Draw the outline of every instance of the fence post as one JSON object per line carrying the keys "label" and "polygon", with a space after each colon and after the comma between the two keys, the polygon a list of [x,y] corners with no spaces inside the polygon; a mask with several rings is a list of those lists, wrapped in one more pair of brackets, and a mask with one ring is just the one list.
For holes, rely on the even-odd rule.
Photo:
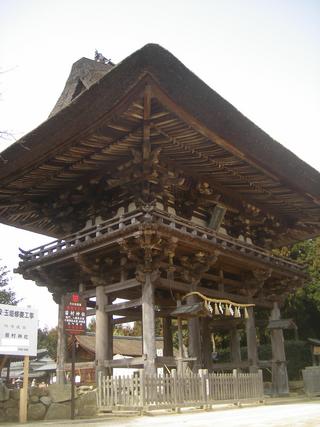
{"label": "fence post", "polygon": [[234,396],[234,404],[241,406],[240,399],[239,381],[238,373],[237,369],[233,369],[233,378]]}
{"label": "fence post", "polygon": [[208,409],[208,396],[209,392],[208,387],[209,389],[208,378],[208,370],[206,369],[199,369],[198,373],[200,378],[201,390],[203,404],[203,408],[206,409]]}
{"label": "fence post", "polygon": [[101,407],[102,405],[101,399],[102,391],[102,373],[101,370],[98,374],[98,382],[97,399],[97,403],[98,407]]}
{"label": "fence post", "polygon": [[140,403],[139,401],[140,409],[140,415],[144,415],[143,414],[145,407],[145,376],[144,369],[139,369],[140,387]]}
{"label": "fence post", "polygon": [[263,378],[263,374],[262,369],[259,369],[258,372],[259,390],[259,401],[260,403],[264,403],[264,391]]}
{"label": "fence post", "polygon": [[173,380],[172,385],[173,390],[172,395],[173,409],[177,412],[179,413],[180,412],[180,408],[178,404],[178,387],[177,374],[177,370],[172,368],[171,373]]}

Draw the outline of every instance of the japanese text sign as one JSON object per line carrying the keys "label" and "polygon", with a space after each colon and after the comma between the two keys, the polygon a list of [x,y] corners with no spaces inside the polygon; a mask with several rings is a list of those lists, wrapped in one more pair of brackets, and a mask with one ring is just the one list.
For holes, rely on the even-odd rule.
{"label": "japanese text sign", "polygon": [[85,299],[81,298],[78,293],[72,293],[65,296],[64,313],[64,328],[65,332],[71,335],[82,334],[86,333],[86,303]]}
{"label": "japanese text sign", "polygon": [[37,343],[38,321],[38,313],[34,308],[0,304],[0,354],[6,355],[27,356],[25,355],[33,356],[37,356]]}

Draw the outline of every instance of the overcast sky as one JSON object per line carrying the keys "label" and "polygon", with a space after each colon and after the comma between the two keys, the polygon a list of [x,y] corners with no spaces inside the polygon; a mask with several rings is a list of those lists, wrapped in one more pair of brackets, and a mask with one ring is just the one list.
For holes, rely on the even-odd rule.
{"label": "overcast sky", "polygon": [[[93,58],[95,48],[117,63],[147,43],[158,43],[170,51],[210,86],[270,135],[315,168],[320,171],[319,125],[320,121],[320,0],[258,0],[254,1],[236,0],[164,0],[158,1],[134,0],[1,0],[0,5],[1,24],[0,29],[0,129],[13,133],[17,139],[30,131],[46,119],[62,90],[73,62],[82,57]],[[12,275],[12,286],[25,305],[30,304],[38,307],[41,325],[55,326],[57,322],[57,311],[49,293],[16,275]],[[29,249],[49,241],[48,238],[1,225],[0,259],[11,269],[18,264],[18,247]],[[0,140],[0,151],[10,143]]]}

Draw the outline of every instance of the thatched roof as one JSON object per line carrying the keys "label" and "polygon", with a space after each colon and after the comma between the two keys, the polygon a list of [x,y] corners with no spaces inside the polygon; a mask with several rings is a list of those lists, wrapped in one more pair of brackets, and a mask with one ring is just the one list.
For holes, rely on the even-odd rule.
{"label": "thatched roof", "polygon": [[[104,64],[94,65],[99,69],[89,72],[89,77],[75,71],[90,69],[93,62],[82,58],[71,73],[70,80],[49,119],[3,152],[2,157],[6,162],[0,170],[0,221],[7,224],[50,235],[57,236],[58,232],[53,223],[43,221],[40,212],[28,203],[44,199],[67,184],[75,183],[95,169],[111,170],[117,160],[126,160],[137,141],[129,136],[143,123],[139,118],[141,92],[147,83],[152,86],[155,102],[155,109],[163,108],[177,130],[186,134],[175,139],[174,132],[171,141],[175,152],[172,158],[172,147],[162,142],[164,156],[176,162],[178,167],[193,168],[193,172],[210,178],[231,198],[238,198],[240,204],[245,201],[284,219],[285,224],[295,230],[279,240],[278,244],[286,244],[320,234],[320,174],[260,129],[189,70],[169,52],[157,45],[148,44],[108,71]],[[197,140],[190,145],[185,128],[197,135]],[[153,121],[163,127],[163,122],[159,117]],[[94,79],[105,73],[95,84]],[[127,137],[126,144],[118,142]],[[80,92],[69,105],[74,94]],[[20,205],[18,211],[14,204]]]}

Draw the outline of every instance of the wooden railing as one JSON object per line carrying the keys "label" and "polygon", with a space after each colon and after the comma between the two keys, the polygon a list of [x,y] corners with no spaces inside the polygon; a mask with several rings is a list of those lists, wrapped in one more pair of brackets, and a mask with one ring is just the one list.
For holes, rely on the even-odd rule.
{"label": "wooden railing", "polygon": [[129,214],[116,217],[93,226],[84,229],[78,232],[68,235],[62,239],[58,239],[46,244],[27,251],[20,249],[19,257],[24,261],[30,261],[55,254],[71,247],[75,247],[85,242],[88,242],[99,237],[111,234],[120,230],[129,225],[133,225],[141,221],[141,219],[145,213],[136,211]]}
{"label": "wooden railing", "polygon": [[144,375],[142,369],[139,376],[105,377],[100,376],[97,392],[97,400],[99,408],[104,410],[128,409],[133,408],[143,410],[148,410],[165,408],[169,408],[173,409],[185,406],[202,406],[206,407],[216,403],[229,402],[235,403],[252,400],[259,401],[264,400],[262,372],[254,373],[210,374],[205,373],[201,374],[191,374],[184,376],[169,375],[159,376]]}
{"label": "wooden railing", "polygon": [[87,242],[92,242],[98,238],[110,236],[129,226],[145,223],[154,223],[194,238],[209,242],[222,249],[231,251],[256,258],[277,265],[300,271],[304,268],[302,265],[297,264],[286,258],[273,256],[270,252],[264,249],[217,232],[209,228],[198,225],[179,217],[156,209],[147,214],[141,211],[134,211],[108,220],[73,234],[67,236],[63,239],[58,239],[46,244],[27,251],[20,249],[20,253],[19,257],[25,262],[37,260],[57,253],[73,247],[75,248]]}
{"label": "wooden railing", "polygon": [[159,222],[181,232],[185,233],[191,236],[206,240],[225,249],[233,250],[245,254],[253,256],[259,259],[279,265],[285,266],[300,271],[304,269],[303,265],[292,262],[290,259],[282,257],[277,257],[271,254],[271,252],[255,245],[246,243],[224,234],[219,233],[209,228],[193,224],[192,222],[179,217],[174,216],[161,211],[154,211],[153,216],[158,219]]}

